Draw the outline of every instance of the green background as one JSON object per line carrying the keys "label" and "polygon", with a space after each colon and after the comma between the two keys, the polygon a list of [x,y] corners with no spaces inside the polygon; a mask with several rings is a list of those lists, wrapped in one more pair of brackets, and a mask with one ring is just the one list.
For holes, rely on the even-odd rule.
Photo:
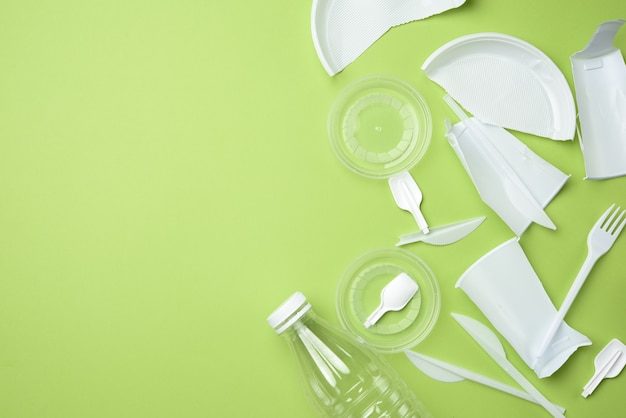
{"label": "green background", "polygon": [[[513,35],[533,44],[553,59],[573,88],[569,56],[585,46],[601,21],[626,17],[624,0],[531,0],[527,1],[469,0],[461,8],[392,29],[340,74],[329,78],[315,54],[310,31],[311,1],[92,0],[0,0],[0,416],[10,418],[43,417],[315,417],[300,386],[297,366],[286,345],[265,323],[266,316],[295,290],[303,291],[320,315],[337,324],[334,292],[342,271],[357,256],[370,249],[394,245],[399,235],[416,229],[412,216],[396,207],[385,181],[358,177],[340,164],[331,152],[326,133],[327,112],[336,94],[350,81],[378,72],[402,78],[421,90],[433,113],[433,140],[424,158],[411,171],[424,193],[422,209],[431,227],[486,214],[484,225],[462,241],[443,248],[418,243],[408,247],[432,268],[442,288],[442,313],[432,333],[416,350],[515,385],[451,318],[451,311],[487,321],[454,282],[477,258],[514,235],[480,199],[444,136],[444,118],[455,118],[441,99],[444,90],[426,78],[419,67],[438,46],[465,34],[490,31]],[[539,381],[506,342],[507,357],[552,401],[568,408],[567,417],[622,416],[626,377],[604,381],[588,399],[581,398],[582,388],[593,373],[593,357],[612,337],[626,341],[626,279],[624,259],[626,240],[622,237],[594,269],[567,318],[569,324],[589,337],[595,344],[578,350],[554,376]],[[558,307],[586,254],[586,234],[599,215],[614,201],[626,206],[626,178],[586,182],[579,142],[561,142],[517,134],[534,151],[572,177],[546,210],[559,229],[552,231],[533,224],[519,242]],[[547,416],[540,407],[470,382],[442,383],[426,377],[400,353],[386,357],[436,417],[512,417]],[[615,45],[626,51],[626,29],[620,30]]]}

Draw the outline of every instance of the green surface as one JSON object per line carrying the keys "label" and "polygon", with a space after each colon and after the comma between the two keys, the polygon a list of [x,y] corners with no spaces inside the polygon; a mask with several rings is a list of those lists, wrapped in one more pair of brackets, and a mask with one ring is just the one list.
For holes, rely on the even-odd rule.
{"label": "green surface", "polygon": [[[306,294],[319,314],[336,323],[334,292],[342,270],[357,256],[370,249],[394,244],[398,236],[416,229],[411,215],[396,208],[385,180],[363,178],[342,167],[331,151],[326,132],[327,112],[337,93],[352,80],[374,73],[391,74],[419,88],[433,112],[433,139],[423,159],[411,171],[425,195],[422,209],[431,227],[486,214],[487,220],[468,238],[446,248],[417,244],[408,247],[433,269],[442,290],[442,313],[432,333],[416,350],[513,384],[449,316],[452,311],[486,320],[454,283],[468,266],[490,249],[512,237],[511,231],[483,204],[444,136],[444,118],[455,118],[441,99],[443,91],[420,71],[421,64],[437,47],[463,34],[491,31],[514,35],[534,45],[551,57],[573,87],[569,56],[584,47],[600,22],[626,17],[626,1],[536,0],[521,2],[470,0],[457,10],[392,29],[338,76],[328,77],[315,54],[310,31],[310,1],[216,2],[189,0],[59,1],[1,0],[0,9],[0,416],[10,418],[155,417],[311,417],[315,416],[298,384],[298,372],[287,347],[264,322],[267,315],[296,289]],[[552,401],[568,408],[567,417],[622,416],[626,375],[605,381],[587,400],[579,395],[593,372],[593,358],[612,337],[626,341],[626,277],[624,260],[626,238],[621,238],[608,255],[599,261],[567,317],[568,323],[591,338],[595,345],[581,349],[552,377],[538,381],[507,343],[508,358]],[[603,181],[585,181],[580,144],[517,135],[536,152],[572,177],[546,210],[558,227],[555,232],[532,224],[520,241],[551,298],[559,305],[586,254],[586,235],[597,218],[613,200],[626,206],[626,177]],[[540,407],[470,382],[440,384],[415,369],[401,353],[386,356],[436,417],[511,417],[548,416]],[[615,44],[626,51],[626,29],[621,30]]]}

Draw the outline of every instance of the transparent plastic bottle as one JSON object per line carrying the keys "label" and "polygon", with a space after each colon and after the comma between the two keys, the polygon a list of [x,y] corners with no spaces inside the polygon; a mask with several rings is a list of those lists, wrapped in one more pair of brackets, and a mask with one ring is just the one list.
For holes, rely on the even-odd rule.
{"label": "transparent plastic bottle", "polygon": [[296,292],[268,317],[268,322],[290,345],[298,360],[309,388],[309,394],[322,416],[347,418],[356,417],[424,418],[431,416],[383,357],[361,340],[344,330],[328,322],[316,315],[302,293]]}

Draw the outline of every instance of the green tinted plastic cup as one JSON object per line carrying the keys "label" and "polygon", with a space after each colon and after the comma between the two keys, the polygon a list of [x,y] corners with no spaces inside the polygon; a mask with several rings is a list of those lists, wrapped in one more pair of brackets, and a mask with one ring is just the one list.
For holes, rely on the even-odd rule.
{"label": "green tinted plastic cup", "polygon": [[[379,351],[388,353],[399,352],[417,345],[431,332],[439,316],[441,300],[439,285],[431,269],[415,254],[399,248],[390,247],[371,250],[356,258],[345,270],[337,286],[336,305],[339,320],[345,328],[362,338]],[[379,304],[382,288],[401,272],[407,273],[418,285],[419,290],[402,310],[386,312],[371,328],[364,327],[364,322]]]}
{"label": "green tinted plastic cup", "polygon": [[411,168],[422,158],[429,144],[431,136],[432,119],[428,106],[419,92],[411,85],[395,77],[384,75],[373,75],[355,81],[346,86],[337,96],[330,109],[328,121],[328,133],[332,149],[339,160],[349,169],[361,175],[372,178],[386,178]]}

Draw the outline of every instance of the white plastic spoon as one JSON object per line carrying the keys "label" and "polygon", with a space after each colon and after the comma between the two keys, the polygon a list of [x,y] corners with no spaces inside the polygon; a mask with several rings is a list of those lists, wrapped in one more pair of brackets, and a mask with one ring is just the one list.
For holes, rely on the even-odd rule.
{"label": "white plastic spoon", "polygon": [[591,394],[598,386],[603,379],[616,377],[623,369],[626,365],[626,346],[619,339],[613,339],[596,357],[594,361],[595,371],[593,376],[584,388],[582,395],[585,398]]}
{"label": "white plastic spoon", "polygon": [[425,234],[429,233],[428,225],[420,209],[420,205],[423,197],[422,193],[417,184],[409,172],[404,171],[389,178],[388,182],[393,196],[398,207],[402,209],[410,212],[413,216],[420,230]]}
{"label": "white plastic spoon", "polygon": [[393,311],[398,311],[404,308],[413,297],[418,289],[417,283],[410,278],[406,273],[402,272],[387,284],[381,291],[381,303],[371,315],[367,319],[364,324],[365,328],[369,328],[377,322],[386,312]]}

